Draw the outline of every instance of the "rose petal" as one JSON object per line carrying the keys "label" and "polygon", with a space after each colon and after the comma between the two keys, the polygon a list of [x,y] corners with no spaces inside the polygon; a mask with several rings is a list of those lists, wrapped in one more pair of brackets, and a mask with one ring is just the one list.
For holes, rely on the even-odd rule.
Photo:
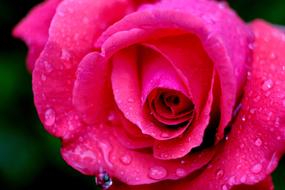
{"label": "rose petal", "polygon": [[274,187],[271,176],[269,177],[268,177],[264,180],[256,184],[252,185],[243,185],[235,186],[230,190],[274,190]]}
{"label": "rose petal", "polygon": [[[129,121],[124,117],[122,113],[118,113],[116,115],[118,114],[118,118],[116,119],[111,119],[112,124],[118,127],[114,127],[113,130],[114,134],[117,138],[118,141],[125,147],[129,149],[136,149],[149,148],[153,146],[153,138],[150,136],[141,133],[141,130],[135,125]],[[112,122],[115,120],[117,120],[117,123]],[[117,126],[122,126],[120,127]]]}
{"label": "rose petal", "polygon": [[203,189],[215,190],[223,187],[225,189],[233,185],[248,184],[248,185],[255,184],[263,180],[277,167],[279,159],[285,151],[285,108],[284,104],[285,94],[285,85],[283,81],[285,80],[285,67],[284,63],[285,45],[285,34],[275,29],[271,26],[261,21],[255,21],[252,25],[256,38],[253,61],[253,67],[251,76],[244,93],[244,97],[242,103],[242,107],[233,125],[224,147],[220,148],[209,167],[199,176],[188,184],[189,189],[194,188],[198,190],[205,190]]}
{"label": "rose petal", "polygon": [[185,76],[186,76],[187,84],[197,111],[198,117],[206,101],[211,84],[211,80],[213,71],[213,65],[207,54],[204,52],[203,45],[202,47],[199,40],[196,36],[190,35],[180,35],[178,36],[163,38],[155,41],[151,41],[147,43],[149,47],[153,48],[167,58],[177,70]]}
{"label": "rose petal", "polygon": [[[110,189],[111,190],[126,190],[124,189],[133,190],[155,190],[159,189],[168,190],[182,190],[180,189],[187,190],[192,190],[191,188],[187,187],[187,181],[191,180],[191,178],[189,179],[188,177],[184,179],[183,180],[163,182],[153,184],[149,185],[132,186],[128,185],[115,181],[113,185]],[[267,177],[266,179],[257,184],[253,185],[246,185],[236,186],[233,188],[230,189],[233,190],[274,190],[273,182],[272,181],[271,177]]]}
{"label": "rose petal", "polygon": [[121,127],[103,123],[98,126],[92,126],[86,127],[86,131],[79,136],[79,138],[63,144],[62,155],[65,161],[73,167],[83,173],[89,175],[96,175],[102,169],[109,173],[111,177],[118,179],[123,182],[132,185],[146,184],[158,182],[162,180],[172,179],[175,180],[182,178],[204,166],[212,157],[214,152],[210,149],[204,151],[197,154],[193,154],[177,160],[168,160],[166,161],[153,158],[151,151],[147,149],[141,151],[128,149],[121,145],[113,134],[114,127]]}
{"label": "rose petal", "polygon": [[101,122],[103,118],[107,118],[111,111],[114,107],[114,100],[112,92],[111,84],[110,80],[111,74],[111,65],[105,59],[95,52],[88,55],[84,57],[79,66],[77,70],[77,77],[74,85],[73,96],[73,103],[79,112],[83,114],[80,114],[86,123],[91,124]]}
{"label": "rose petal", "polygon": [[[57,137],[68,138],[72,137],[76,131],[81,130],[78,114],[72,104],[72,96],[73,82],[75,79],[75,72],[81,59],[93,49],[92,45],[101,32],[112,23],[124,16],[132,8],[128,1],[104,1],[82,0],[75,1],[71,0],[65,0],[58,7],[55,15],[49,29],[49,39],[41,55],[35,65],[33,73],[33,89],[35,97],[35,103],[41,120],[48,131]],[[105,12],[111,12],[107,16]],[[110,11],[114,9],[114,6],[116,11]],[[90,24],[92,23],[101,23],[99,24]]]}
{"label": "rose petal", "polygon": [[[125,117],[135,124],[141,129],[142,133],[149,135],[158,140],[163,140],[176,137],[182,133],[186,128],[181,128],[174,130],[161,126],[157,125],[151,121],[150,115],[143,112],[143,106],[141,98],[140,82],[138,70],[137,57],[137,48],[133,47],[121,51],[113,56],[112,60],[113,64],[112,79],[112,85],[115,99],[117,104],[119,108],[123,113]],[[144,63],[144,59],[140,61]]]}
{"label": "rose petal", "polygon": [[156,158],[163,159],[173,159],[180,158],[184,156],[190,152],[192,148],[198,147],[202,142],[205,130],[208,125],[210,121],[210,115],[213,98],[213,89],[215,76],[213,76],[212,80],[212,84],[210,90],[209,89],[208,99],[203,109],[200,114],[200,116],[195,118],[192,125],[189,128],[181,137],[164,141],[155,141],[155,143],[153,149],[153,153]]}
{"label": "rose petal", "polygon": [[[224,130],[231,118],[234,105],[236,100],[240,93],[246,78],[246,71],[250,62],[250,49],[248,45],[252,40],[252,34],[248,27],[223,3],[219,3],[214,1],[200,0],[183,0],[175,1],[170,0],[163,1],[154,5],[144,6],[141,10],[127,16],[107,29],[104,33],[98,40],[96,44],[97,47],[102,47],[103,54],[110,55],[119,50],[132,44],[142,42],[150,39],[150,35],[154,39],[163,36],[168,36],[164,32],[171,27],[172,32],[176,29],[184,32],[189,32],[198,36],[206,51],[213,62],[221,81],[221,120],[217,135],[217,140],[223,139]],[[237,39],[233,34],[240,36]]]}
{"label": "rose petal", "polygon": [[13,31],[14,36],[22,39],[28,45],[29,49],[27,60],[27,65],[29,70],[32,71],[36,60],[39,56],[45,45],[48,39],[48,30],[50,26],[51,21],[55,13],[57,7],[61,0],[47,0],[34,8],[33,8],[26,18],[23,19],[16,27]]}

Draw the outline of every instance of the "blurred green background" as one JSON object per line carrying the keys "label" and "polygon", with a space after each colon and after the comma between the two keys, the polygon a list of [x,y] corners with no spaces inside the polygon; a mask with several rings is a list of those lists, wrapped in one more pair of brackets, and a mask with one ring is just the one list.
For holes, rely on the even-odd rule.
{"label": "blurred green background", "polygon": [[[74,170],[63,161],[60,156],[60,141],[45,133],[38,119],[33,103],[31,84],[31,77],[25,66],[25,59],[27,50],[24,44],[18,40],[12,38],[10,34],[13,27],[33,6],[42,1],[38,0],[1,0],[0,3],[0,101],[0,190],[21,189],[65,188],[74,189],[96,189],[94,182],[94,178],[85,176]],[[285,0],[232,0],[228,2],[239,14],[243,18],[247,21],[253,20],[255,18],[262,18],[276,24],[285,25]],[[276,190],[285,190],[285,159],[283,158],[273,176]]]}

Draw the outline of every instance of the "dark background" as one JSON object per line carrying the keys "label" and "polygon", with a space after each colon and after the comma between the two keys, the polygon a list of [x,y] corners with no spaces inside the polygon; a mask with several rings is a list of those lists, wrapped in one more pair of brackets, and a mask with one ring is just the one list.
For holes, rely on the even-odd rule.
{"label": "dark background", "polygon": [[[36,189],[55,188],[78,189],[96,189],[93,177],[87,177],[74,170],[63,161],[60,156],[60,141],[46,133],[42,127],[38,119],[33,103],[31,84],[31,76],[27,71],[25,65],[25,58],[27,50],[24,44],[18,40],[12,38],[10,34],[12,29],[27,13],[33,6],[42,1],[38,0],[0,0],[0,100],[0,190],[19,189]],[[273,23],[281,25],[285,25],[285,0],[230,0],[230,4],[238,12],[241,17],[247,21],[251,21],[255,18],[262,18]],[[277,190],[285,190],[285,159],[283,159],[276,170],[273,175],[274,182]]]}

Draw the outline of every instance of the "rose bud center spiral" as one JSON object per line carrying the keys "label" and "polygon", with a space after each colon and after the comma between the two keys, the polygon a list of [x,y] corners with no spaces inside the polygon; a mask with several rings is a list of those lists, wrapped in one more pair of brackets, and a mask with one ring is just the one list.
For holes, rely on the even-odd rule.
{"label": "rose bud center spiral", "polygon": [[149,94],[148,99],[148,103],[150,110],[150,112],[153,116],[153,120],[158,123],[166,126],[173,127],[177,127],[184,126],[190,123],[191,123],[192,120],[194,116],[194,105],[190,99],[188,98],[182,93],[178,91],[169,89],[162,88],[158,88],[156,89],[155,89]]}

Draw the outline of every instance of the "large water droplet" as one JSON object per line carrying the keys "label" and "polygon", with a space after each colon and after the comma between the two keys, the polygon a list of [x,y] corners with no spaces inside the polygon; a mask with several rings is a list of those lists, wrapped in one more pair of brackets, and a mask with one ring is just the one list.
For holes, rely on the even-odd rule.
{"label": "large water droplet", "polygon": [[103,189],[104,190],[106,190],[110,188],[112,184],[112,180],[108,174],[107,172],[103,171],[99,173],[98,176],[95,177],[95,181],[96,185]]}
{"label": "large water droplet", "polygon": [[262,88],[265,92],[266,91],[272,88],[273,84],[273,81],[270,79],[269,79],[265,81],[264,82],[262,86]]}
{"label": "large water droplet", "polygon": [[125,155],[120,158],[120,159],[123,164],[128,165],[132,162],[132,157],[129,155]]}
{"label": "large water droplet", "polygon": [[176,174],[178,177],[182,177],[186,175],[186,173],[185,169],[181,168],[177,168],[176,170]]}
{"label": "large water droplet", "polygon": [[259,138],[258,137],[255,141],[255,145],[259,147],[262,145],[262,140]]}
{"label": "large water droplet", "polygon": [[50,126],[54,125],[56,117],[55,118],[55,113],[53,109],[50,108],[46,110],[45,114],[45,118],[44,123],[46,126]]}
{"label": "large water droplet", "polygon": [[151,168],[150,167],[149,173],[149,177],[153,179],[158,180],[163,178],[166,177],[167,173],[167,170],[163,167],[159,166],[155,166]]}
{"label": "large water droplet", "polygon": [[251,169],[251,170],[253,173],[257,173],[261,172],[262,169],[262,165],[261,164],[258,164],[254,165]]}

